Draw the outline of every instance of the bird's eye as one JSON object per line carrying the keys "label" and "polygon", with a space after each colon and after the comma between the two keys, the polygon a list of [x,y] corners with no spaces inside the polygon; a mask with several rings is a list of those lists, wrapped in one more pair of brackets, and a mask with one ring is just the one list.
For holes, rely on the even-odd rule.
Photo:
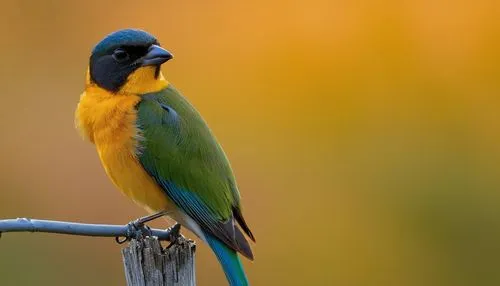
{"label": "bird's eye", "polygon": [[129,59],[129,55],[125,50],[121,49],[116,49],[112,55],[114,59],[118,62],[123,62]]}

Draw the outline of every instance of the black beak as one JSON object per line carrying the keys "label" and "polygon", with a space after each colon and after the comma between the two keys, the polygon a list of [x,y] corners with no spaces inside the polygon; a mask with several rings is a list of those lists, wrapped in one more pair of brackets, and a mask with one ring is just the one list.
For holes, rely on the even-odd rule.
{"label": "black beak", "polygon": [[147,53],[141,60],[141,66],[158,66],[169,60],[173,58],[173,56],[171,53],[157,45],[152,45],[149,49]]}

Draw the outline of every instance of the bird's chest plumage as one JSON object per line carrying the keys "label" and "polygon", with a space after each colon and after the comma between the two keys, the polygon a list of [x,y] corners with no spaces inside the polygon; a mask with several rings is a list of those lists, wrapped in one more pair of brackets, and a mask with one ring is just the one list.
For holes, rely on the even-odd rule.
{"label": "bird's chest plumage", "polygon": [[137,158],[137,152],[141,139],[140,133],[136,125],[137,117],[136,106],[141,99],[138,95],[113,95],[98,93],[94,93],[90,90],[82,95],[76,114],[77,124],[83,135],[95,144],[104,169],[112,181],[124,194],[149,211],[158,211],[171,208],[171,204],[164,192],[144,169]]}

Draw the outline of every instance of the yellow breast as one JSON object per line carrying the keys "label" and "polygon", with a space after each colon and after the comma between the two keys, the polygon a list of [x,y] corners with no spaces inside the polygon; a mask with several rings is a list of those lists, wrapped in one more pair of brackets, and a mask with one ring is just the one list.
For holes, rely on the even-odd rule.
{"label": "yellow breast", "polygon": [[172,205],[165,194],[144,169],[138,160],[136,154],[137,146],[140,136],[136,123],[137,115],[135,107],[140,100],[140,96],[136,94],[127,92],[112,94],[94,85],[88,84],[86,90],[81,96],[76,113],[76,123],[83,135],[96,145],[99,157],[106,172],[112,181],[122,192],[148,211],[155,212],[169,209]]}

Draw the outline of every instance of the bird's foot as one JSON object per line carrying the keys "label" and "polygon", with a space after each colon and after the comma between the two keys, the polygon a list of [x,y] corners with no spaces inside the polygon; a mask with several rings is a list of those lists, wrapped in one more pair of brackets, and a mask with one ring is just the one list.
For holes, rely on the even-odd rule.
{"label": "bird's foot", "polygon": [[127,235],[123,238],[115,237],[115,239],[118,244],[122,244],[133,239],[137,239],[142,238],[147,236],[151,236],[152,233],[150,227],[144,224],[153,220],[163,216],[168,213],[166,211],[162,211],[148,216],[142,217],[133,221],[129,222],[127,225]]}
{"label": "bird's foot", "polygon": [[146,237],[151,235],[151,231],[150,227],[146,225],[139,220],[136,220],[129,222],[126,227],[127,227],[126,236],[124,237],[115,237],[115,239],[118,244],[122,244],[133,239],[138,239]]}
{"label": "bird's foot", "polygon": [[170,242],[168,246],[164,249],[168,249],[178,242],[181,239],[185,239],[184,236],[180,233],[181,227],[182,226],[178,223],[176,223],[168,229],[170,232],[170,236],[169,240]]}

